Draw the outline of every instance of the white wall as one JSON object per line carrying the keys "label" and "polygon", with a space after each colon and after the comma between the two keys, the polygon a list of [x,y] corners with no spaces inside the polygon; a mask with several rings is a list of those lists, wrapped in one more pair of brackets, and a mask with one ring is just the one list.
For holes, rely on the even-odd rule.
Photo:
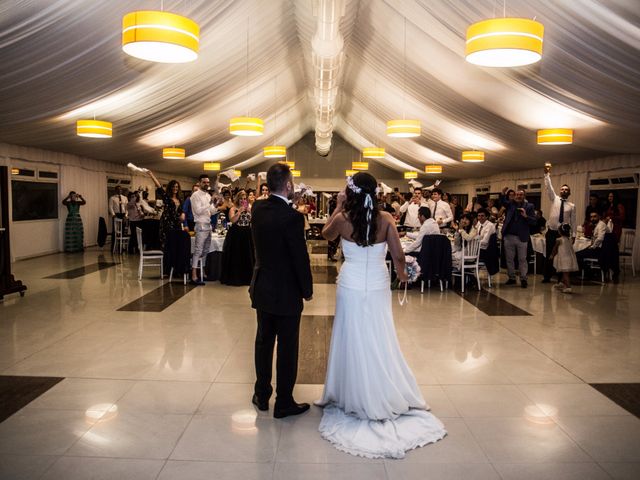
{"label": "white wall", "polygon": [[[112,163],[74,155],[0,143],[0,165],[17,168],[40,169],[58,172],[58,182],[59,218],[55,220],[46,220],[10,222],[12,261],[19,259],[63,251],[64,224],[68,211],[61,203],[71,190],[81,193],[88,203],[79,209],[84,227],[84,242],[86,247],[97,244],[98,220],[100,216],[107,218],[108,213],[107,200],[107,176],[130,179],[132,187],[147,186],[152,192],[155,188],[149,176],[134,175],[125,165]],[[158,172],[156,176],[163,183],[173,178],[177,179],[184,188],[189,189],[195,179],[184,177],[180,177]],[[11,195],[9,195],[9,209],[11,217]],[[10,184],[5,187],[10,189]]]}

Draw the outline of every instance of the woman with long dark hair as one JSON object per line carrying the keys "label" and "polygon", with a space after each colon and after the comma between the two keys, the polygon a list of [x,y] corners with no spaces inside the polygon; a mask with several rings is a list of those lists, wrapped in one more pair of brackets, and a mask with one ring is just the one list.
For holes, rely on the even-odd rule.
{"label": "woman with long dark hair", "polygon": [[606,203],[603,210],[605,223],[612,222],[613,226],[612,231],[615,235],[619,243],[621,236],[622,226],[625,220],[625,209],[622,203],[620,203],[617,193],[611,190],[608,194]]}
{"label": "woman with long dark hair", "polygon": [[241,189],[235,196],[233,205],[229,211],[229,220],[232,224],[224,241],[221,263],[221,270],[220,282],[223,284],[237,286],[250,285],[255,261],[253,243],[251,235],[251,213],[246,191]]}
{"label": "woman with long dark hair", "polygon": [[324,393],[317,405],[324,407],[324,414],[319,428],[321,435],[338,449],[351,454],[371,458],[403,458],[406,451],[440,440],[447,434],[442,423],[430,413],[416,381],[401,352],[394,325],[391,301],[390,279],[385,260],[388,247],[401,281],[408,281],[404,256],[393,216],[377,208],[376,199],[377,179],[365,172],[360,172],[347,180],[347,187],[338,196],[338,205],[323,230],[323,234],[329,241],[341,236],[345,261],[342,265],[337,283],[336,306]]}
{"label": "woman with long dark hair", "polygon": [[149,169],[148,173],[156,185],[156,199],[162,200],[163,204],[162,215],[160,221],[160,242],[164,250],[165,242],[169,231],[174,230],[182,230],[185,215],[182,209],[181,190],[179,182],[175,180],[170,180],[165,191],[162,187],[161,183]]}
{"label": "woman with long dark hair", "polygon": [[61,202],[68,208],[68,215],[65,222],[64,249],[65,252],[78,252],[83,251],[84,247],[83,242],[83,223],[79,212],[81,206],[86,204],[85,199],[74,191],[71,191],[67,197]]}

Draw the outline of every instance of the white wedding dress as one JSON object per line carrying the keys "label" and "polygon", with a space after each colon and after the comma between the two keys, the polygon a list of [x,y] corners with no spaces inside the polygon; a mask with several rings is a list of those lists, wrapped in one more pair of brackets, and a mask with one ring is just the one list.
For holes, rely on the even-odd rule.
{"label": "white wedding dress", "polygon": [[404,458],[406,451],[440,440],[447,434],[443,424],[430,413],[416,381],[401,352],[393,321],[389,275],[385,262],[386,242],[367,247],[360,247],[355,243],[342,239],[342,247],[345,258],[338,277],[336,308],[323,398],[315,403],[325,408],[319,429],[322,436],[340,450],[355,455],[371,458]]}

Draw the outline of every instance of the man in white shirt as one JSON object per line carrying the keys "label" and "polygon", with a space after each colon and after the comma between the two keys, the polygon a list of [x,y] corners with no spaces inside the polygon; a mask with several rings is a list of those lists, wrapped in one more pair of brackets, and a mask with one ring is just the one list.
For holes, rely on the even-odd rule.
{"label": "man in white shirt", "polygon": [[480,250],[486,250],[488,246],[491,235],[496,234],[496,228],[494,224],[488,220],[489,214],[486,209],[483,208],[477,211],[477,219],[478,221],[474,227],[477,231],[480,239]]}
{"label": "man in white shirt", "polygon": [[122,189],[118,184],[115,188],[115,194],[109,198],[108,207],[109,213],[111,217],[112,222],[112,232],[111,236],[112,240],[112,245],[116,244],[115,243],[115,218],[124,219],[126,216],[128,200],[126,196],[122,194]]}
{"label": "man in white shirt", "polygon": [[400,208],[401,213],[406,213],[404,224],[406,227],[415,228],[420,228],[421,224],[418,218],[418,212],[421,206],[429,206],[422,196],[422,188],[416,187],[413,192],[413,196],[410,202],[405,202]]}
{"label": "man in white shirt", "polygon": [[404,248],[404,253],[409,254],[413,253],[415,254],[419,253],[421,249],[424,236],[429,235],[440,234],[440,230],[438,225],[431,217],[431,212],[428,207],[420,207],[418,213],[418,217],[421,224],[420,230],[416,233],[411,232],[407,232],[406,236],[415,240]]}
{"label": "man in white shirt", "polygon": [[564,223],[571,225],[572,236],[575,236],[577,226],[575,205],[567,200],[571,192],[569,186],[565,184],[560,187],[560,195],[556,194],[552,185],[549,172],[550,168],[549,164],[544,166],[544,177],[545,187],[548,196],[552,203],[547,222],[548,229],[545,235],[546,241],[546,255],[543,279],[542,283],[546,283],[550,282],[551,277],[556,273],[553,267],[553,260],[551,256],[555,243],[559,236],[558,230],[560,225]]}
{"label": "man in white shirt", "polygon": [[453,220],[453,214],[449,204],[442,199],[442,190],[438,188],[434,188],[431,192],[431,198],[428,202],[428,205],[431,211],[432,216],[440,228],[448,227]]}
{"label": "man in white shirt", "polygon": [[584,258],[599,258],[601,249],[605,234],[610,233],[610,231],[606,223],[602,221],[599,213],[594,211],[590,215],[590,221],[593,227],[593,234],[591,240],[591,246],[576,253],[578,264],[581,271],[584,267]]}
{"label": "man in white shirt", "polygon": [[204,263],[210,248],[212,227],[211,224],[211,217],[218,211],[209,193],[210,187],[210,180],[207,174],[201,174],[199,180],[199,189],[194,191],[191,196],[191,209],[193,213],[194,222],[195,240],[194,250],[192,258],[191,285],[204,285],[203,279],[198,280],[197,271],[196,267],[199,259]]}

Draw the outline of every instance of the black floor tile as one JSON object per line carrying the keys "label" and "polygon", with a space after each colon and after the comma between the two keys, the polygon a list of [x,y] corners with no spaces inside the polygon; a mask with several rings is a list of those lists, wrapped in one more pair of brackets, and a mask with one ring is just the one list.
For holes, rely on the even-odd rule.
{"label": "black floor tile", "polygon": [[161,312],[195,288],[201,288],[189,284],[185,285],[182,283],[166,282],[161,286],[153,290],[139,298],[118,309],[118,311],[153,312]]}
{"label": "black floor tile", "polygon": [[115,266],[117,264],[113,262],[98,262],[98,263],[86,265],[81,267],[63,272],[45,277],[45,279],[73,279],[96,272],[97,271]]}
{"label": "black floor tile", "polygon": [[531,314],[490,292],[485,290],[467,290],[463,293],[455,288],[455,292],[484,313],[489,316],[531,316]]}
{"label": "black floor tile", "polygon": [[607,383],[605,384],[591,384],[591,386],[614,402],[634,415],[640,418],[640,383]]}
{"label": "black floor tile", "polygon": [[310,268],[312,269],[313,283],[320,284],[335,284],[338,274],[337,267],[333,266],[326,266],[314,265]]}
{"label": "black floor tile", "polygon": [[5,420],[58,383],[64,379],[60,377],[42,377],[20,376],[0,376],[0,422]]}

